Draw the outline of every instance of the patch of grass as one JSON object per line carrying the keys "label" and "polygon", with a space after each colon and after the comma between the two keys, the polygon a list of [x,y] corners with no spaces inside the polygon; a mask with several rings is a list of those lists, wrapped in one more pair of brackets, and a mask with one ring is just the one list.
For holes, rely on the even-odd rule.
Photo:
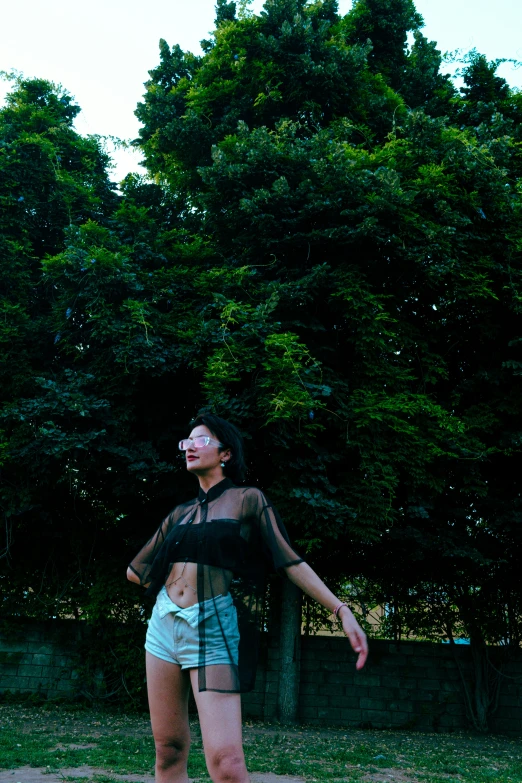
{"label": "patch of grass", "polygon": [[[265,724],[246,724],[245,729],[245,754],[249,771],[302,777],[311,782],[320,781],[335,783],[379,783],[386,780],[412,783],[522,783],[522,757],[520,741],[502,737],[481,737],[461,735],[424,734],[400,731],[294,729],[290,731]],[[114,775],[137,774],[152,775],[154,765],[154,747],[147,717],[96,712],[92,710],[67,713],[60,708],[50,709],[26,708],[17,710],[0,707],[0,768],[13,770],[24,765],[45,768],[51,771],[88,765],[100,771],[93,779],[98,783],[115,783]],[[208,781],[198,723],[194,722],[192,729],[193,738],[189,766],[189,777]],[[79,783],[83,780],[80,773],[74,780]]]}

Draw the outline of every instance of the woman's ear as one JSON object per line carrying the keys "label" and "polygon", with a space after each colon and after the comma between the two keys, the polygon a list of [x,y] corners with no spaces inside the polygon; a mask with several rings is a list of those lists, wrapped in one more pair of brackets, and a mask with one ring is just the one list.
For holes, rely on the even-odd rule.
{"label": "woman's ear", "polygon": [[232,457],[232,453],[230,449],[226,449],[220,453],[220,460],[223,461],[228,462]]}

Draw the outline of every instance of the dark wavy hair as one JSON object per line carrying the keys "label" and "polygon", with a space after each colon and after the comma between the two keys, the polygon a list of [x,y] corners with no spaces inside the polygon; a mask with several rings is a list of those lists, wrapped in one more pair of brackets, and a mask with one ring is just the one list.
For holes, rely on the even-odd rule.
{"label": "dark wavy hair", "polygon": [[236,426],[224,419],[214,414],[208,413],[198,414],[191,424],[191,428],[199,426],[206,426],[225,448],[231,450],[231,457],[226,463],[224,470],[225,475],[237,484],[243,482],[246,472],[246,464],[245,460],[243,439],[241,434]]}

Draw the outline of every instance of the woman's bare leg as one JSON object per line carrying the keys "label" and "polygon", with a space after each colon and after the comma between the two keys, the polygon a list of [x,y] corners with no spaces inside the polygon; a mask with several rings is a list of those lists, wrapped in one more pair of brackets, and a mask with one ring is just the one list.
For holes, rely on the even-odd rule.
{"label": "woman's bare leg", "polygon": [[156,751],[156,783],[188,783],[187,762],[190,744],[190,732],[188,718],[188,699],[190,683],[186,672],[182,672],[181,667],[158,658],[146,652],[147,687],[152,727]]}
{"label": "woman's bare leg", "polygon": [[242,741],[241,703],[239,694],[229,693],[221,693],[209,691],[199,692],[198,687],[198,669],[191,669],[190,673],[193,690],[199,716],[206,762],[209,773],[214,783],[248,783],[248,775],[245,764]]}

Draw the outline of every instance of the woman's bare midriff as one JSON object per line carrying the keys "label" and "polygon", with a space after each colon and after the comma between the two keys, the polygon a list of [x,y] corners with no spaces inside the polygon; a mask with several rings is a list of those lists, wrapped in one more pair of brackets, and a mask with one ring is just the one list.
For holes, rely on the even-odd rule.
{"label": "woman's bare midriff", "polygon": [[[174,603],[183,608],[191,606],[199,602],[197,591],[198,567],[197,563],[183,561],[174,563],[166,581],[166,587],[169,597]],[[204,566],[206,572],[204,576],[204,591],[207,599],[210,595],[227,594],[232,577],[232,572],[223,569],[210,566]],[[209,588],[212,582],[212,589]]]}

